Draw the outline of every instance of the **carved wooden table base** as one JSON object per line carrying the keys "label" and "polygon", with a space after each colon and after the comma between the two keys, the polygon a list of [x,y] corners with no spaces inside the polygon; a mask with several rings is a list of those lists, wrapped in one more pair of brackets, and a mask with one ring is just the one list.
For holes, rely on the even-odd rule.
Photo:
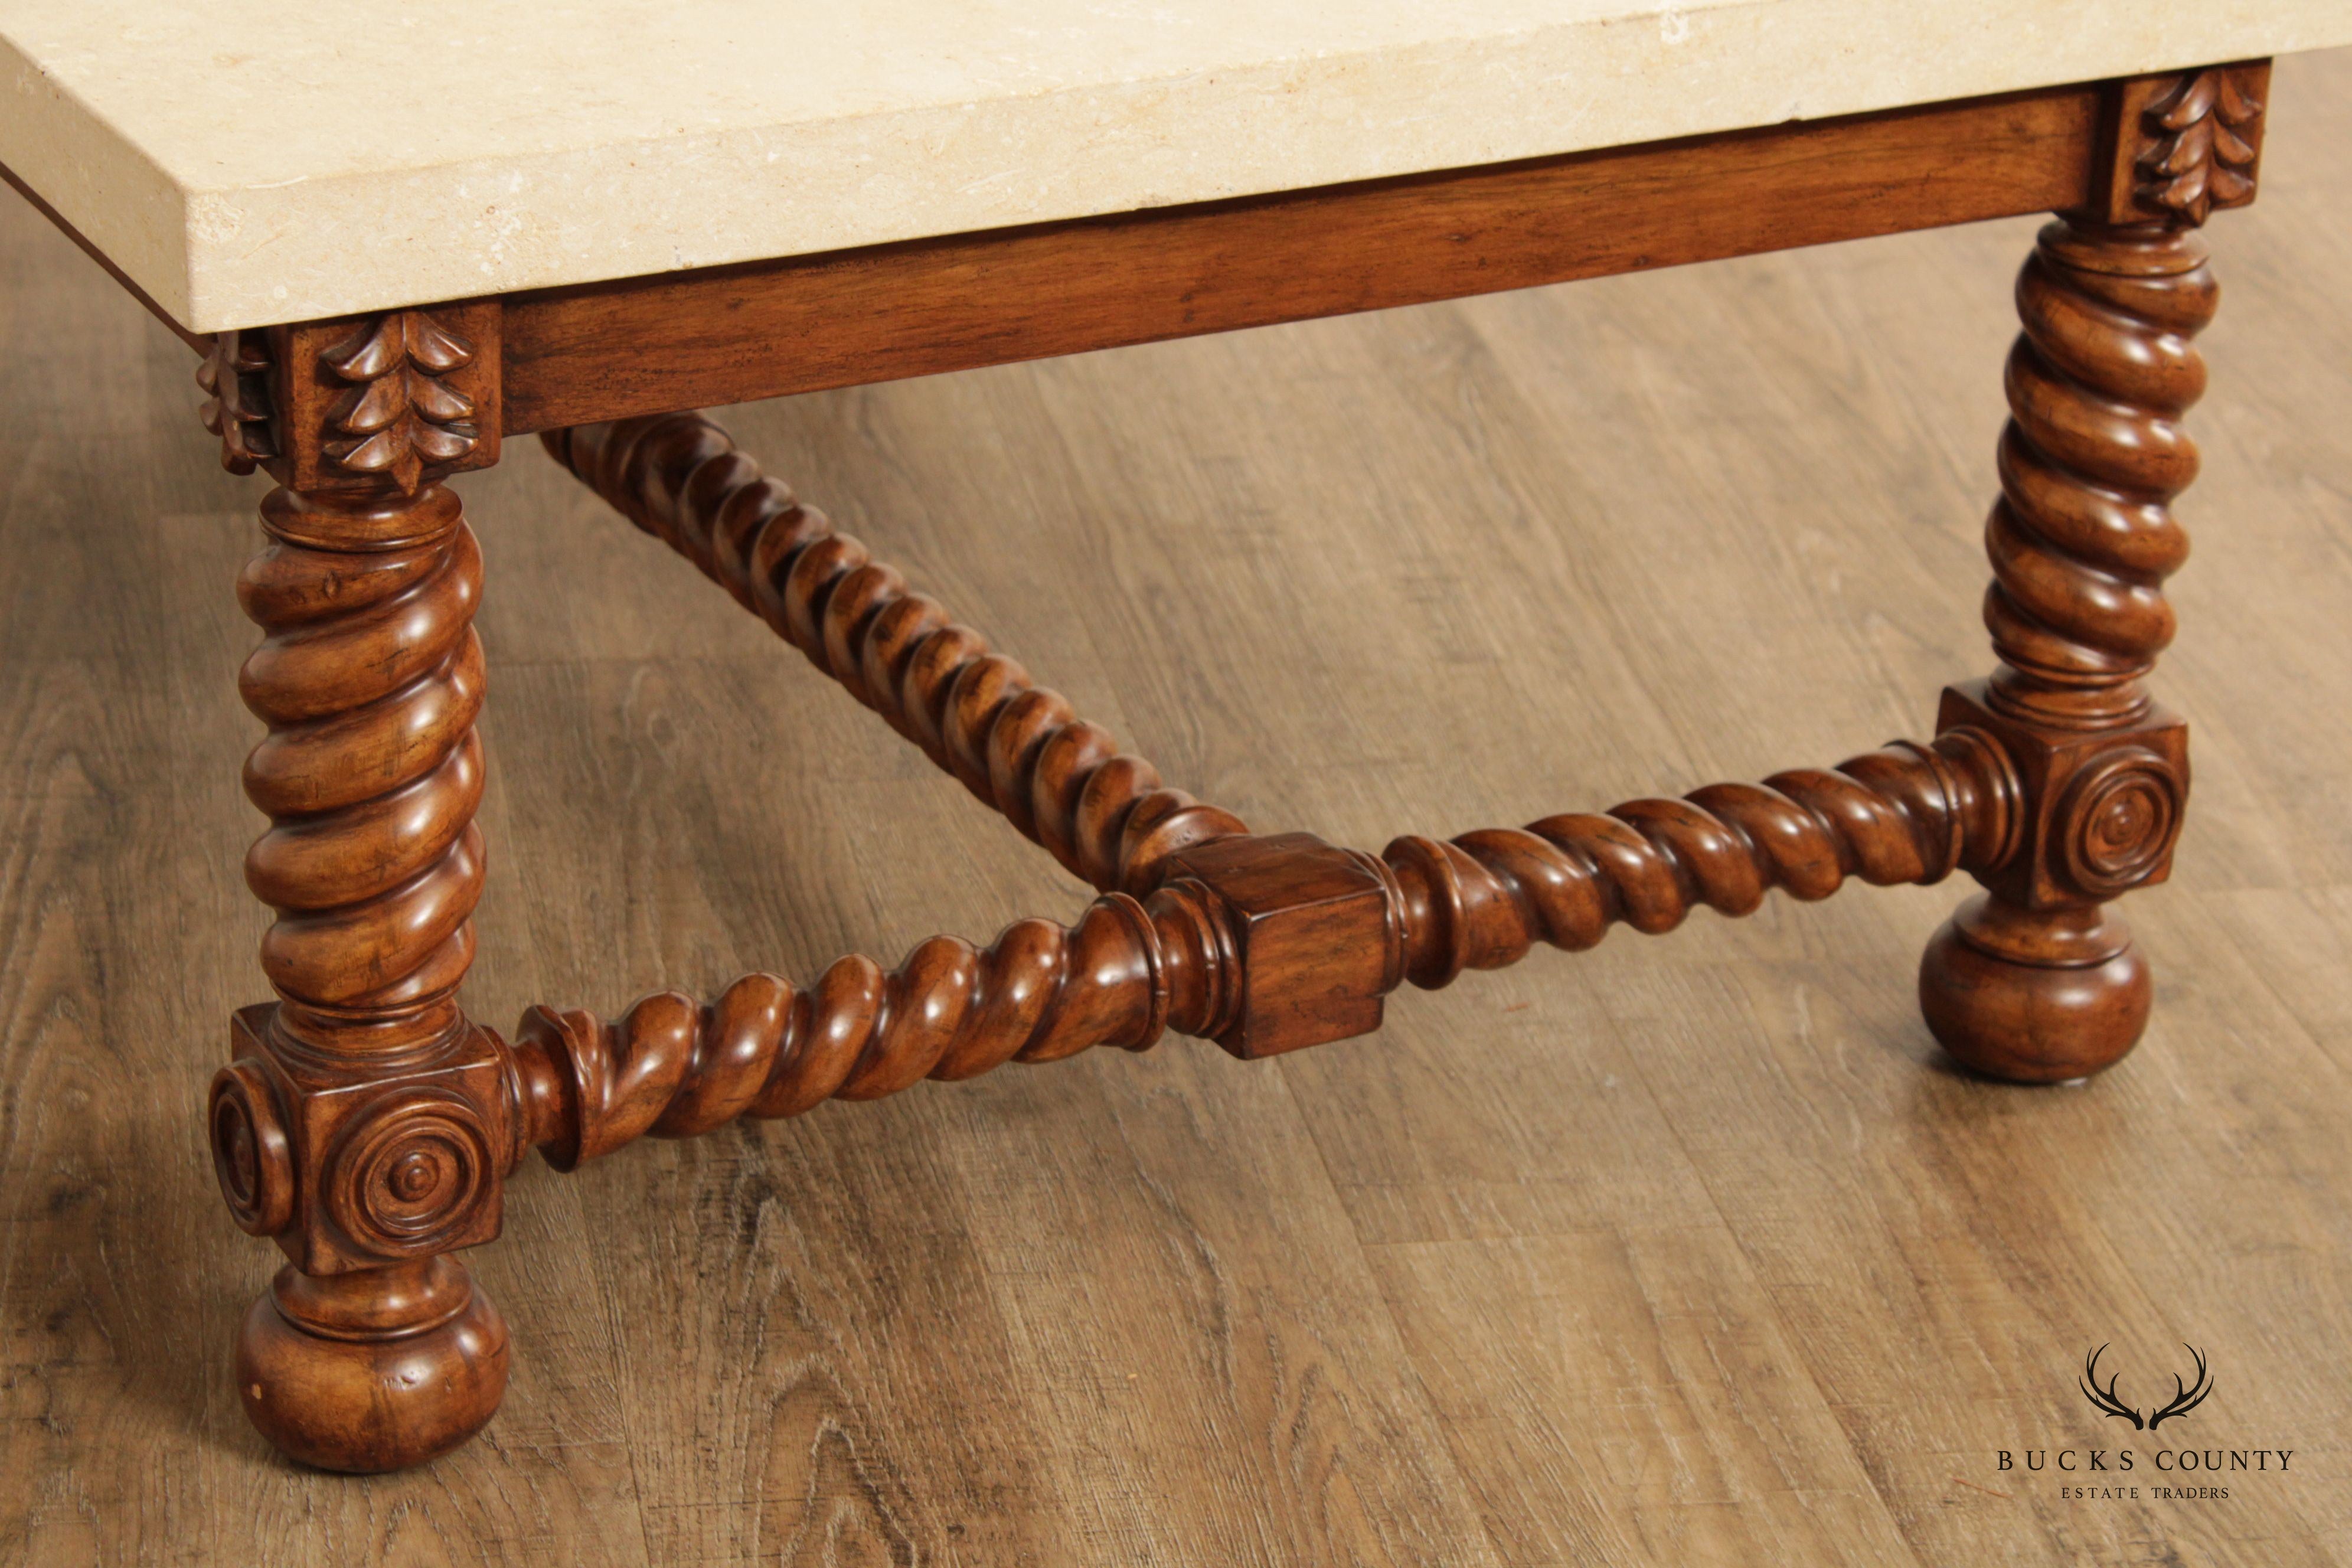
{"label": "carved wooden table base", "polygon": [[1999,668],[1947,691],[1932,741],[1895,743],[1839,764],[1439,840],[1400,837],[1375,856],[1291,831],[1264,835],[1177,789],[757,467],[700,414],[671,413],[547,431],[547,449],[639,527],[662,538],[1101,896],[1067,926],[1022,920],[985,947],[933,937],[892,969],[852,954],[804,984],[751,973],[705,1003],[671,992],[642,998],[616,1018],[538,1006],[506,1041],[458,1006],[481,875],[483,650],[471,627],[483,563],[446,476],[495,459],[501,427],[498,302],[219,336],[202,373],[228,467],[278,475],[239,597],[265,637],[242,671],[244,698],[268,728],[244,781],[270,824],[247,860],[250,887],[278,912],[261,958],[278,1001],[241,1012],[209,1106],[212,1143],[232,1215],[290,1260],[244,1322],[236,1370],[247,1413],[286,1453],[335,1469],[382,1470],[443,1453],[490,1418],[507,1382],[508,1331],[453,1253],[499,1234],[502,1184],[533,1146],[562,1171],[649,1133],[675,1137],[1108,1045],[1140,1050],[1171,1029],[1256,1058],[1375,1030],[1387,992],[1515,963],[1538,942],[1578,951],[1618,923],[1663,933],[1697,905],[1740,916],[1775,888],[1815,900],[1847,882],[1931,883],[1964,868],[1984,888],[1932,941],[1919,995],[1934,1035],[1969,1068],[2029,1083],[2095,1073],[2132,1047],[2149,1013],[2149,973],[2107,902],[2167,876],[2189,788],[2184,727],[2142,685],[2174,626],[2161,586],[2187,552],[2168,504],[2197,467],[2179,420],[2204,384],[2192,340],[2216,302],[2198,224],[2252,195],[2264,68],[2253,65],[2118,83],[2093,199],[2046,226],[2021,275],[1985,610]]}

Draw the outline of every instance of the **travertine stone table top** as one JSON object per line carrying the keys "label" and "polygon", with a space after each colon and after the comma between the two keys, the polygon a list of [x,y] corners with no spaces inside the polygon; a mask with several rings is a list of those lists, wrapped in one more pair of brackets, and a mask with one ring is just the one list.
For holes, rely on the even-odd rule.
{"label": "travertine stone table top", "polygon": [[2351,0],[0,0],[0,159],[185,326],[206,331],[1525,157],[2352,42]]}

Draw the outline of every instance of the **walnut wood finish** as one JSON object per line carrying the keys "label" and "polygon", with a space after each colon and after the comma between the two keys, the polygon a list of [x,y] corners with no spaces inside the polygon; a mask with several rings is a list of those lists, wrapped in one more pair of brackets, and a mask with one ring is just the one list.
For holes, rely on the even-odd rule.
{"label": "walnut wood finish", "polygon": [[1396,839],[1382,853],[1397,889],[1407,974],[1418,986],[1443,987],[1466,968],[1491,969],[1515,963],[1538,941],[1571,952],[1593,947],[1616,922],[1653,934],[1672,931],[1697,906],[1735,917],[1753,913],[1775,887],[1805,902],[1826,898],[1854,876],[1872,885],[1937,882],[1958,868],[2000,865],[2014,847],[2021,785],[2000,745],[1983,731],[1956,726],[1927,747],[1902,742],[1843,762],[1834,770],[1785,771],[1759,784],[1715,784],[1678,799],[1636,799],[1603,814],[1550,816],[1519,829],[1479,830],[1442,844],[1416,837]]}
{"label": "walnut wood finish", "polygon": [[[346,470],[387,475],[363,490],[273,490],[261,505],[268,542],[239,580],[239,601],[265,635],[239,678],[245,702],[269,730],[245,766],[246,793],[271,821],[247,858],[247,882],[278,914],[261,946],[262,967],[280,1000],[241,1012],[232,1027],[232,1063],[215,1079],[208,1114],[216,1170],[234,1218],[251,1234],[272,1237],[291,1260],[246,1319],[237,1343],[238,1387],[253,1423],[289,1456],[329,1469],[394,1469],[442,1453],[480,1427],[497,1408],[507,1379],[505,1325],[451,1252],[499,1234],[501,1178],[516,1159],[505,1047],[466,1018],[455,996],[475,951],[470,918],[482,889],[484,846],[473,821],[484,784],[484,754],[475,726],[484,694],[485,659],[471,626],[481,589],[481,555],[455,495],[425,471],[436,438],[414,428],[451,405],[413,384],[418,358],[452,352],[447,341],[419,342],[407,314],[361,336],[324,367],[352,386],[340,419]],[[207,363],[208,416],[231,467],[301,466],[323,456],[257,433],[253,400],[236,388],[287,366],[243,334]]]}
{"label": "walnut wood finish", "polygon": [[324,443],[325,454],[351,475],[388,475],[403,492],[414,492],[427,464],[446,468],[470,456],[479,442],[481,413],[475,400],[452,383],[451,377],[475,362],[474,345],[422,310],[389,312],[323,358],[325,368],[350,388],[338,398],[328,417],[333,434]]}
{"label": "walnut wood finish", "polygon": [[[532,1146],[563,1170],[647,1134],[678,1136],[1111,1044],[1139,1051],[1171,1028],[1257,1058],[1377,1029],[1387,993],[1515,963],[1538,943],[1582,950],[1619,922],[1659,933],[1700,906],[1742,916],[1774,888],[1812,900],[1848,881],[1931,883],[1965,868],[1988,889],[1939,933],[1923,963],[1919,994],[1937,1037],[1970,1067],[2029,1082],[2081,1076],[2121,1057],[2146,1021],[2148,973],[2105,902],[2167,874],[2188,790],[2185,733],[2142,683],[2174,627],[2161,585],[2186,553],[2169,503],[2196,468],[2179,420],[2204,382],[2190,340],[2214,308],[2197,222],[2252,195],[2265,77],[2257,64],[1504,169],[974,239],[600,291],[619,314],[567,316],[563,300],[475,300],[219,337],[199,373],[226,467],[278,477],[240,598],[265,635],[242,685],[270,732],[247,766],[247,791],[272,821],[247,861],[252,890],[278,911],[262,959],[279,1002],[240,1013],[210,1107],[215,1163],[234,1216],[291,1259],[240,1332],[239,1383],[253,1421],[289,1455],[335,1469],[387,1469],[443,1453],[489,1419],[506,1383],[506,1330],[452,1253],[499,1234],[502,1180]],[[534,1007],[509,1047],[458,1008],[481,882],[479,551],[444,479],[497,459],[499,437],[560,405],[536,391],[553,321],[588,321],[607,353],[646,297],[647,346],[695,384],[772,389],[785,342],[806,386],[855,361],[863,379],[1635,267],[1986,211],[2054,183],[2065,206],[2022,274],[1985,616],[2001,668],[1990,680],[1948,689],[1933,744],[1898,742],[1840,764],[1438,841],[1402,837],[1376,857],[1297,833],[1264,837],[1177,789],[751,463],[707,417],[674,413],[550,430],[547,449],[639,527],[667,542],[1102,896],[1069,927],[1024,920],[985,949],[933,937],[889,973],[862,955],[840,959],[808,987],[751,973],[707,1004],[660,992],[614,1019]],[[1523,223],[1503,248],[1449,251],[1399,222],[1513,214],[1573,192],[1591,199],[1573,232]],[[1033,302],[1008,339],[926,316],[982,255]],[[1917,139],[1971,127],[1991,139],[1990,182],[1955,187]],[[659,313],[720,307],[741,358],[669,351]],[[825,338],[810,320],[871,322],[857,289],[903,291],[911,336]],[[661,380],[621,376],[581,395],[635,407]],[[1723,209],[1685,210],[1683,187],[1733,191]]]}
{"label": "walnut wood finish", "polygon": [[1994,574],[1984,613],[2001,667],[1990,682],[1948,690],[1941,721],[1994,732],[2025,776],[2032,807],[2020,856],[1979,877],[1989,889],[1937,933],[1922,962],[1919,995],[1931,1029],[1955,1057],[1980,1070],[2032,1082],[2074,1079],[2113,1064],[2140,1037],[2151,1005],[2151,978],[2120,919],[2102,912],[2104,900],[2167,877],[2189,793],[2185,725],[2151,702],[2142,680],[2175,630],[2161,584],[2187,557],[2187,540],[2168,503],[2194,478],[2198,455],[2179,419],[2204,389],[2205,367],[2190,341],[2213,315],[2217,296],[2200,237],[2179,225],[2205,202],[2201,193],[2173,221],[2122,226],[2067,218],[2047,226],[2018,284],[2024,330],[2011,358],[2007,384],[2013,416],[2000,442],[2002,495],[1988,522],[1987,545]]}
{"label": "walnut wood finish", "polygon": [[[1569,1559],[2084,1566],[2149,1556],[2315,1567],[2346,1534],[2343,1489],[2275,1475],[2225,1504],[2103,1510],[2009,1486],[1992,1449],[2098,1422],[2071,1381],[2089,1346],[2143,1407],[2206,1345],[2221,1384],[2181,1436],[2286,1444],[2351,1394],[2342,1195],[2352,1189],[2352,820],[2320,805],[2351,748],[2352,637],[2323,563],[2352,551],[2352,315],[2314,299],[2340,263],[2352,147],[2352,49],[2281,61],[2257,205],[2210,220],[2223,316],[2200,339],[2213,388],[2189,416],[2204,472],[2176,505],[2197,552],[2168,587],[2182,632],[2147,684],[2194,727],[2195,804],[2170,880],[2119,904],[2157,974],[2156,1015],[2131,1058],[2083,1089],[2039,1096],[1929,1069],[1906,967],[1963,888],[1866,890],[1521,965],[1391,1003],[1382,1034],[1248,1071],[1192,1042],[950,1084],[514,1179],[501,1242],[463,1258],[513,1329],[513,1384],[482,1437],[425,1467],[357,1480],[291,1469],[244,1419],[226,1346],[281,1258],[215,1214],[201,1096],[268,914],[235,879],[255,816],[235,782],[260,728],[233,692],[255,632],[226,597],[264,483],[219,477],[177,346],[69,242],[0,192],[12,482],[0,496],[0,1041],[10,1420],[0,1426],[0,1552],[46,1563],[678,1564],[822,1560],[1097,1568],[1112,1539],[1177,1563],[1474,1568]],[[1183,784],[1258,825],[1459,830],[1862,749],[1954,675],[1993,668],[1966,633],[1986,579],[1939,523],[1984,521],[2009,287],[2037,224],[2009,222],[934,383],[905,383],[719,416],[749,449],[1048,679]],[[808,981],[839,951],[896,959],[934,926],[980,939],[1019,912],[1072,917],[1092,899],[971,803],[686,570],[531,454],[457,489],[487,558],[490,869],[467,1007],[504,1032],[530,1000],[621,1006],[731,956]],[[1335,698],[1375,691],[1383,734],[1338,788]],[[1088,620],[1113,636],[1055,637],[1059,605],[1122,590]],[[138,433],[160,390],[183,427]]]}
{"label": "walnut wood finish", "polygon": [[[1963,863],[1990,868],[2012,856],[2025,806],[2008,755],[1984,730],[1954,726],[1931,748],[1898,744],[1827,771],[1793,771],[1758,785],[1733,784],[1454,839],[1399,838],[1378,858],[1298,834],[1250,838],[1236,820],[1158,785],[1145,763],[1093,774],[1053,760],[1081,726],[961,627],[759,469],[712,421],[694,413],[548,434],[549,450],[640,527],[670,543],[1073,869],[1113,893],[1074,929],[1022,921],[982,953],[952,938],[933,938],[890,974],[865,957],[843,958],[806,990],[768,973],[746,975],[706,1007],[676,992],[644,997],[615,1022],[541,1007],[527,1015],[515,1041],[530,1139],[564,1168],[647,1131],[689,1135],[744,1115],[796,1115],[829,1097],[874,1098],[930,1077],[961,1078],[1012,1059],[1049,1060],[1102,1042],[1143,1049],[1166,1029],[1216,1037],[1237,1056],[1258,1058],[1377,1029],[1382,995],[1405,980],[1433,989],[1463,971],[1516,963],[1538,941],[1573,950],[1594,945],[1612,922],[1666,931],[1701,902],[1734,916],[1753,911],[1772,886],[1818,900],[1855,874],[1876,884],[1937,880]],[[1073,749],[1090,761],[1108,753],[1103,740]]]}
{"label": "walnut wood finish", "polygon": [[1253,1059],[1378,1029],[1383,995],[1403,982],[1439,989],[1468,969],[1516,963],[1538,942],[1572,951],[1594,946],[1613,923],[1664,933],[1701,903],[1732,916],[1753,912],[1775,886],[1803,900],[1824,899],[1853,876],[1876,885],[1937,881],[1957,868],[1998,865],[2014,849],[2021,789],[1999,747],[1979,731],[1951,729],[1930,748],[1900,742],[1827,770],[1793,770],[1758,784],[1715,784],[1678,800],[1649,799],[1450,840],[1399,837],[1378,858],[1301,834],[1222,837],[1169,858],[1162,884],[1142,901],[1112,892],[1067,930],[1040,920],[1017,922],[983,952],[950,937],[930,938],[889,974],[864,956],[839,959],[806,989],[768,973],[744,975],[706,1005],[675,991],[643,997],[615,1020],[541,1007],[525,1015],[513,1047],[527,1137],[562,1170],[646,1134],[688,1137],[739,1118],[796,1116],[829,1098],[876,1099],[930,1079],[964,1079],[1012,1060],[1055,1061],[1097,1044],[1143,1050],[1167,1031],[1215,1038],[1235,1056]]}
{"label": "walnut wood finish", "polygon": [[523,293],[507,300],[506,430],[512,434],[1530,286],[2078,205],[2091,196],[2102,126],[2114,110],[2115,84],[2091,83],[1486,167],[894,245],[832,255]]}
{"label": "walnut wood finish", "polygon": [[205,428],[221,438],[223,468],[239,475],[265,468],[280,484],[304,494],[412,495],[425,479],[492,465],[499,456],[501,418],[500,303],[489,299],[362,317],[215,334],[205,349],[196,377],[206,396],[200,412]]}
{"label": "walnut wood finish", "polygon": [[1188,846],[1245,831],[1239,818],[1165,785],[1145,759],[1118,752],[1107,731],[1079,719],[1061,694],[1033,685],[1024,668],[926,595],[908,591],[903,576],[761,470],[716,424],[696,412],[546,433],[546,449],[635,523],[683,553],[857,699],[1075,874],[1101,889],[1150,893],[1167,858]]}
{"label": "walnut wood finish", "polygon": [[[1521,831],[1472,834],[1447,846],[1401,838],[1383,856],[1391,914],[1303,964],[1251,963],[1227,919],[1227,988],[1264,1001],[1246,1018],[1320,1016],[1322,1026],[1302,1032],[1229,1019],[1216,1032],[1238,1055],[1261,1056],[1378,1026],[1377,997],[1406,975],[1424,986],[1517,960],[1536,941],[1589,947],[1612,920],[1662,931],[1700,901],[1733,915],[1752,910],[1771,885],[1819,898],[1856,871],[1874,882],[1933,881],[1965,862],[1996,895],[1964,910],[1928,950],[1921,1001],[1939,1040],[1971,1067],[2031,1082],[2077,1077],[2116,1060],[2145,1026],[2148,978],[2119,922],[2099,914],[2098,900],[2165,874],[2186,795],[2185,742],[2179,725],[2152,710],[2138,680],[2172,632],[2160,584],[2186,551],[2166,504],[2193,472],[2193,453],[2176,424],[2203,379],[2188,338],[2211,313],[2199,242],[2169,224],[2117,229],[2084,221],[2052,226],[2019,285],[2026,331],[2010,370],[2013,420],[2001,446],[2004,498],[1989,528],[1996,577],[1985,611],[2004,670],[1986,689],[1948,693],[1937,751],[1890,750],[1832,773],[1780,774],[1764,787],[1717,786],[1681,802],[1634,802],[1605,816],[1549,819]],[[877,629],[905,597],[902,579],[850,552],[876,586],[828,601],[839,567],[796,575],[799,522],[765,556],[720,524],[719,507],[770,482],[698,415],[549,437],[549,448],[638,522],[702,565],[833,672],[864,668],[863,640],[903,646]],[[566,1040],[598,1039],[598,1063],[677,1057],[691,1041],[650,1045],[575,1017]],[[1097,884],[1150,892],[1160,859],[1095,866]],[[2147,133],[2173,135],[2181,92],[2151,93]],[[964,711],[968,735],[984,735],[1003,710],[992,689]],[[865,689],[896,690],[908,667],[886,658]],[[945,617],[926,609],[908,616],[927,633]],[[1394,951],[1397,963],[1361,967],[1375,948]],[[753,509],[806,514],[786,498]],[[1352,963],[1358,973],[1334,985],[1329,971]]]}
{"label": "walnut wood finish", "polygon": [[250,475],[259,464],[278,456],[270,390],[274,363],[267,333],[230,331],[215,335],[197,370],[197,382],[207,395],[199,414],[205,429],[221,439],[221,464],[227,472]]}
{"label": "walnut wood finish", "polygon": [[585,1013],[533,1008],[519,1025],[514,1050],[527,1137],[557,1169],[568,1171],[644,1134],[677,1137],[704,1133],[744,1115],[773,1119],[799,1114],[829,1099],[870,1100],[898,1091],[926,1078],[968,1079],[1010,1061],[1054,1061],[1100,1044],[1146,1049],[1170,1026],[1198,1035],[1212,1026],[1223,973],[1209,919],[1196,897],[1164,889],[1145,904],[1119,892],[1105,895],[1067,929],[1039,919],[1012,924],[983,952],[949,936],[928,939],[890,973],[859,954],[840,958],[806,989],[766,973],[743,975],[705,1006],[675,991],[645,996],[610,1024]]}
{"label": "walnut wood finish", "polygon": [[2212,210],[2248,205],[2255,195],[2271,68],[2265,59],[2128,79],[2116,85],[2102,190],[2084,207],[2084,215],[2116,225],[2162,219],[2200,226]]}

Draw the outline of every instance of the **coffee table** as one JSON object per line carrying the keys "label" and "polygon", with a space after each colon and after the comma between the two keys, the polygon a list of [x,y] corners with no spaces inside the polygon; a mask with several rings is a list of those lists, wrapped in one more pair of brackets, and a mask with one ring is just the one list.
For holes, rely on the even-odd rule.
{"label": "coffee table", "polygon": [[[248,1415],[288,1455],[331,1469],[386,1470],[446,1452],[489,1420],[507,1384],[509,1331],[455,1254],[499,1234],[502,1184],[532,1148],[565,1172],[646,1134],[677,1136],[1178,1031],[1255,1058],[1377,1030],[1385,994],[1686,916],[1968,872],[1981,885],[1927,949],[1918,990],[1929,1028],[1969,1068],[2027,1083],[2077,1079],[2119,1060],[2145,1026],[2150,978],[2111,901],[2167,877],[2189,790],[2186,729],[2145,686],[2174,628],[2162,584],[2187,553],[2170,503],[2197,468],[2181,419],[2205,379],[2192,340],[2216,306],[2200,226],[2255,195],[2272,54],[2352,41],[2352,12],[2327,0],[2263,6],[1789,0],[1674,6],[1590,0],[1255,7],[1188,0],[1128,13],[1074,0],[824,7],[724,0],[598,0],[552,19],[536,7],[264,3],[0,0],[0,157],[11,180],[191,346],[226,467],[274,479],[238,598],[263,634],[240,688],[267,731],[244,781],[269,824],[246,861],[251,889],[277,912],[260,959],[277,1000],[239,1012],[209,1098],[209,1138],[231,1215],[289,1259],[241,1326],[236,1373]],[[1984,606],[1997,667],[1944,691],[1932,737],[1769,778],[1367,852],[1244,823],[1179,789],[759,467],[696,407],[2033,211],[2056,213],[2021,271]],[[663,992],[614,1016],[535,1006],[506,1038],[460,1008],[483,868],[481,553],[448,481],[528,433],[632,522],[668,543],[1100,896],[1068,925],[1024,919],[985,947],[934,937],[892,969],[850,955],[806,984],[751,973],[707,1001]]]}

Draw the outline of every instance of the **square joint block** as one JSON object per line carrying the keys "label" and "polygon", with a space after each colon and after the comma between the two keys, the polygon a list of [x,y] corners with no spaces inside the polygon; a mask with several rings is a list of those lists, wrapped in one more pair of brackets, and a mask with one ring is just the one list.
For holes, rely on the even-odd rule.
{"label": "square joint block", "polygon": [[453,473],[493,466],[500,456],[503,388],[500,300],[488,299],[271,329],[264,335],[273,425],[271,474],[282,483],[301,491],[377,491],[389,480],[405,494]]}
{"label": "square joint block", "polygon": [[446,1041],[395,1062],[339,1061],[305,1050],[275,1027],[273,1005],[240,1009],[231,1023],[231,1055],[267,1077],[267,1097],[280,1118],[293,1199],[275,1239],[306,1274],[329,1274],[393,1263],[492,1241],[500,1229],[502,1183],[511,1136],[505,1123],[505,1081],[499,1041],[468,1023]]}
{"label": "square joint block", "polygon": [[1987,682],[1976,681],[1946,689],[1938,713],[1938,733],[1967,726],[1988,732],[1997,740],[2014,765],[2022,797],[2018,836],[2000,864],[1972,869],[1982,885],[2019,906],[2036,910],[2078,908],[2112,900],[2129,889],[2166,880],[2182,822],[2189,780],[2186,722],[2155,705],[2130,724],[2110,729],[2072,731],[2021,722],[1992,706]]}
{"label": "square joint block", "polygon": [[1375,1031],[1381,1024],[1384,994],[1401,977],[1401,948],[1391,925],[1386,886],[1363,857],[1306,834],[1230,837],[1187,849],[1172,860],[1169,879],[1192,881],[1206,890],[1219,908],[1237,961],[1236,994],[1229,1023],[1216,1036],[1219,1044],[1239,1058],[1255,1059]]}

